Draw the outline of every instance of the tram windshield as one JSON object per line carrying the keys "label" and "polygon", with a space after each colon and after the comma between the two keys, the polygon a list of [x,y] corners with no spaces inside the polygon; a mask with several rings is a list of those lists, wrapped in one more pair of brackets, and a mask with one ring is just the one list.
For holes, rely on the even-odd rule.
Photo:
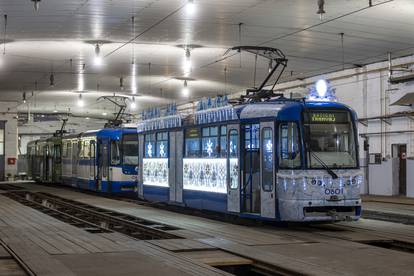
{"label": "tram windshield", "polygon": [[357,164],[356,144],[353,124],[350,113],[346,111],[311,111],[305,114],[305,140],[306,144],[308,168],[355,168]]}
{"label": "tram windshield", "polygon": [[124,134],[123,137],[122,144],[122,148],[123,164],[126,165],[138,165],[138,135],[136,134]]}

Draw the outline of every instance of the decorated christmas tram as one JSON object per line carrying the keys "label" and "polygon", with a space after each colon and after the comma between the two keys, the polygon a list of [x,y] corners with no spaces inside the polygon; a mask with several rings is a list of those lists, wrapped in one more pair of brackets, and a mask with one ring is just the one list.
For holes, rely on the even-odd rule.
{"label": "decorated christmas tram", "polygon": [[182,205],[187,207],[236,214],[240,216],[266,220],[287,221],[318,221],[355,220],[359,218],[361,211],[360,189],[363,179],[359,166],[356,121],[356,115],[348,106],[334,102],[292,100],[281,97],[261,102],[244,104],[233,106],[221,99],[209,100],[194,114],[184,118],[177,114],[160,117],[158,112],[151,112],[156,115],[138,124],[139,149],[138,196],[148,200]]}

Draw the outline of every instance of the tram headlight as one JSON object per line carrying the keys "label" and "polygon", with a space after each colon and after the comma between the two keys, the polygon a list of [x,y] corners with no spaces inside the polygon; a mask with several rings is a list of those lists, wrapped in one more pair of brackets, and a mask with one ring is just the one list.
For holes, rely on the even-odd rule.
{"label": "tram headlight", "polygon": [[358,186],[358,187],[362,185],[363,180],[363,176],[362,175],[358,175],[356,176],[351,176],[347,179],[346,184],[349,186]]}
{"label": "tram headlight", "polygon": [[311,186],[317,187],[318,186],[323,186],[324,182],[323,184],[323,179],[319,179],[316,177],[307,177],[307,184]]}
{"label": "tram headlight", "polygon": [[354,177],[353,180],[352,185],[354,186],[361,187],[363,183],[363,177],[362,175],[358,175]]}

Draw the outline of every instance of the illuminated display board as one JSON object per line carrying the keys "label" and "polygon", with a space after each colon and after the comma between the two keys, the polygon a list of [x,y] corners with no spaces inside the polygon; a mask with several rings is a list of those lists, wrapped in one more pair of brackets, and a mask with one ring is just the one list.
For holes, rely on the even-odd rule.
{"label": "illuminated display board", "polygon": [[311,113],[311,122],[336,122],[336,114],[334,113]]}
{"label": "illuminated display board", "polygon": [[165,187],[169,187],[168,178],[168,158],[143,158],[143,184],[146,185],[158,186]]}
{"label": "illuminated display board", "polygon": [[332,111],[334,112],[310,112],[305,115],[305,121],[307,121],[310,123],[345,123],[349,122],[348,112],[338,112]]}
{"label": "illuminated display board", "polygon": [[186,132],[186,137],[191,138],[199,137],[200,136],[200,132],[198,128],[189,128],[191,129],[187,129]]}
{"label": "illuminated display board", "polygon": [[185,158],[183,161],[183,188],[187,190],[193,190],[209,192],[223,193],[227,193],[227,159],[223,158]]}

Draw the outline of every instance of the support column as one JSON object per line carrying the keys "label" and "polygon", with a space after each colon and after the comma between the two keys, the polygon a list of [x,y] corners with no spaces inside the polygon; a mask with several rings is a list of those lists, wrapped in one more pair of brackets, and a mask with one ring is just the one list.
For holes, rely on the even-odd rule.
{"label": "support column", "polygon": [[18,144],[18,127],[16,115],[15,113],[11,113],[8,108],[12,103],[8,103],[0,102],[0,129],[4,129],[0,131],[0,136],[3,131],[3,139],[0,138],[0,147],[4,147],[0,150],[0,182],[8,179],[14,179],[17,173]]}

